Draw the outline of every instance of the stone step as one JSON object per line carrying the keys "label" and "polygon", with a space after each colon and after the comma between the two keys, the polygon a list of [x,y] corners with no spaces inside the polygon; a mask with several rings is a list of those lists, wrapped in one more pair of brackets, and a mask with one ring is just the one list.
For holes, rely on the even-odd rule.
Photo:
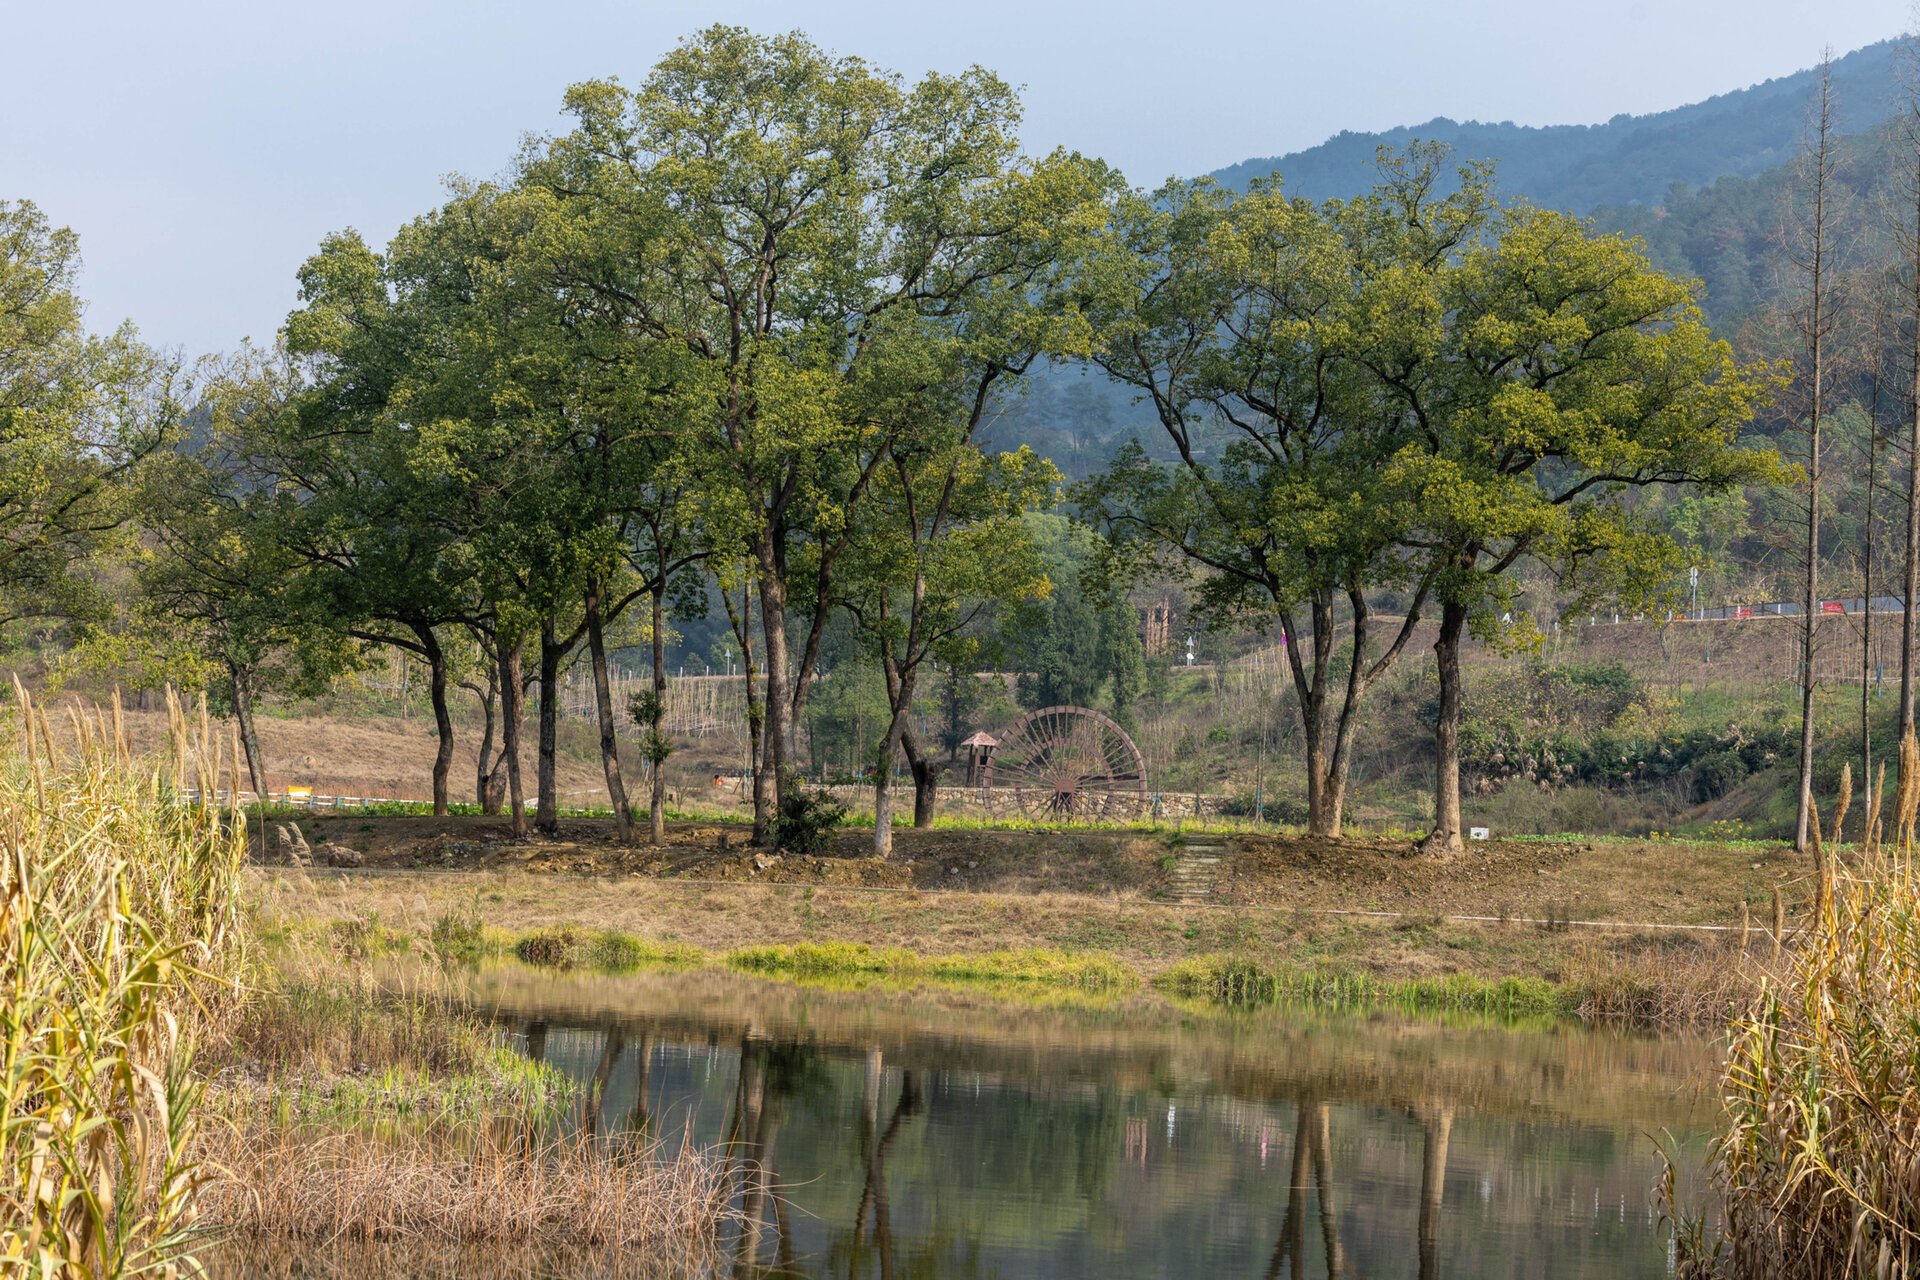
{"label": "stone step", "polygon": [[1168,881],[1160,895],[1173,900],[1197,902],[1211,898],[1217,885],[1218,867],[1227,853],[1225,845],[1187,845],[1175,854],[1168,871]]}

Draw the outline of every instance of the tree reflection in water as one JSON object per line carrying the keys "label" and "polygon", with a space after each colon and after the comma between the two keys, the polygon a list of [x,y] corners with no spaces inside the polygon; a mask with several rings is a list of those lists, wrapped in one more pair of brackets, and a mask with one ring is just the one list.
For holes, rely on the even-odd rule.
{"label": "tree reflection in water", "polygon": [[863,1279],[1235,1274],[1296,1280],[1498,1272],[1584,1278],[1664,1275],[1664,1247],[1656,1220],[1640,1214],[1655,1157],[1636,1135],[1665,1127],[1685,1133],[1693,1052],[1683,1044],[1552,1028],[1538,1034],[1395,1020],[1247,1020],[1184,1024],[1015,1009],[995,1015],[980,1001],[913,1023],[910,1000],[675,976],[626,985],[596,979],[491,1002],[522,1042],[576,1080],[582,1128],[617,1143],[624,1134],[690,1131],[728,1151],[743,1226],[725,1240],[733,1275]]}

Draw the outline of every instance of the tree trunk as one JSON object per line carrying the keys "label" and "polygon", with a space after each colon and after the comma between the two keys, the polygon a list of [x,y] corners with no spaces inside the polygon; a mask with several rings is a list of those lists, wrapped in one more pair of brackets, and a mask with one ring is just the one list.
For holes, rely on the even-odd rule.
{"label": "tree trunk", "polygon": [[1907,511],[1902,606],[1898,742],[1903,742],[1915,732],[1916,676],[1916,645],[1920,638],[1920,601],[1915,600],[1920,594],[1920,67],[1910,67],[1904,129],[1909,165],[1906,176],[1912,201],[1909,220],[1903,230],[1909,270],[1907,305],[1913,380],[1910,404]]}
{"label": "tree trunk", "polygon": [[264,804],[267,795],[266,774],[253,714],[254,702],[253,678],[251,669],[239,663],[229,662],[232,699],[243,753],[245,757],[251,786],[258,800]]}
{"label": "tree trunk", "polygon": [[653,700],[649,730],[648,755],[650,770],[649,826],[651,843],[657,846],[665,843],[665,818],[666,786],[664,767],[668,755],[665,728],[665,697],[666,693],[664,597],[667,583],[664,574],[657,576],[651,594],[652,689]]}
{"label": "tree trunk", "polygon": [[876,762],[875,797],[874,853],[879,858],[889,857],[892,850],[892,827],[893,805],[892,780],[901,745],[906,730],[907,710],[911,703],[910,693],[891,718]]}
{"label": "tree trunk", "polygon": [[1813,806],[1815,652],[1817,628],[1821,465],[1821,433],[1826,370],[1824,340],[1829,322],[1825,293],[1827,193],[1832,172],[1831,139],[1833,103],[1830,60],[1823,62],[1817,89],[1813,163],[1810,179],[1811,221],[1806,259],[1809,288],[1805,327],[1810,362],[1810,389],[1807,528],[1801,683],[1801,734],[1795,848],[1804,852],[1810,846],[1809,827]]}
{"label": "tree trunk", "polygon": [[771,536],[762,539],[760,591],[762,611],[761,626],[765,667],[764,723],[762,749],[762,769],[767,775],[773,801],[776,806],[793,790],[792,768],[796,757],[791,685],[789,681],[785,586]]}
{"label": "tree trunk", "polygon": [[[1909,442],[1909,480],[1902,603],[1902,628],[1900,654],[1900,699],[1898,717],[1898,740],[1903,742],[1915,732],[1916,623],[1920,616],[1916,611],[1916,596],[1920,596],[1920,315],[1916,315],[1914,409]],[[1920,291],[1920,280],[1916,280],[1915,288]]]}
{"label": "tree trunk", "polygon": [[549,836],[558,835],[557,758],[558,677],[562,653],[552,615],[548,615],[542,623],[539,669],[539,714],[538,733],[536,829]]}
{"label": "tree trunk", "polygon": [[501,696],[502,759],[505,763],[513,835],[524,838],[528,832],[520,758],[520,734],[524,712],[524,694],[521,673],[521,644],[517,641],[512,645],[500,644],[499,677]]}
{"label": "tree trunk", "polygon": [[432,775],[433,814],[437,817],[447,816],[450,805],[450,776],[454,753],[453,725],[448,704],[448,662],[444,651],[431,627],[416,627],[415,631],[421,642],[430,675],[430,700],[436,728],[437,746]]}
{"label": "tree trunk", "polygon": [[743,584],[737,610],[729,596],[722,592],[730,623],[742,652],[742,672],[747,721],[748,745],[748,765],[751,781],[753,820],[751,840],[757,846],[767,843],[771,820],[771,793],[770,778],[764,759],[764,707],[756,681],[759,674],[754,655],[750,584]]}
{"label": "tree trunk", "polygon": [[1435,644],[1436,663],[1439,685],[1439,705],[1435,728],[1435,823],[1420,847],[1423,853],[1450,853],[1462,850],[1459,739],[1462,703],[1460,651],[1467,615],[1466,605],[1448,601],[1442,604],[1439,634]]}
{"label": "tree trunk", "polygon": [[600,752],[619,839],[622,844],[632,844],[634,837],[634,828],[619,758],[617,732],[606,652],[602,611],[602,585],[596,577],[589,584],[584,597],[585,624],[588,638],[598,724]]}
{"label": "tree trunk", "polygon": [[498,667],[495,663],[489,670],[487,687],[483,691],[467,686],[476,692],[483,718],[483,731],[477,755],[475,772],[476,802],[484,815],[493,816],[499,814],[499,805],[492,795],[492,782],[499,769],[499,762],[494,758],[495,714],[498,692]]}
{"label": "tree trunk", "polygon": [[910,731],[903,736],[902,743],[914,784],[914,827],[921,829],[929,828],[933,825],[937,806],[937,792],[942,765],[931,755],[923,752],[914,734]]}

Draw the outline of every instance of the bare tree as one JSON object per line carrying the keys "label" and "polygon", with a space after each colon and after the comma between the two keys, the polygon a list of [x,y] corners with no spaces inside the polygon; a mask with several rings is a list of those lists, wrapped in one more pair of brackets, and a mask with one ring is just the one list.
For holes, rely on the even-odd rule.
{"label": "bare tree", "polygon": [[1898,737],[1901,742],[1915,731],[1916,597],[1920,597],[1920,52],[1909,48],[1905,80],[1905,100],[1900,116],[1899,143],[1902,157],[1901,216],[1896,222],[1896,237],[1903,265],[1901,298],[1912,380],[1908,448],[1908,485],[1902,611]]}
{"label": "bare tree", "polygon": [[1832,53],[1824,50],[1814,93],[1808,142],[1790,216],[1789,255],[1806,283],[1801,308],[1794,318],[1806,364],[1797,371],[1805,399],[1807,442],[1807,488],[1805,562],[1801,646],[1801,734],[1795,848],[1808,848],[1812,798],[1814,736],[1815,652],[1821,602],[1819,598],[1819,526],[1821,514],[1821,428],[1829,373],[1827,343],[1836,319],[1835,267],[1830,213],[1836,186],[1835,95],[1832,80]]}

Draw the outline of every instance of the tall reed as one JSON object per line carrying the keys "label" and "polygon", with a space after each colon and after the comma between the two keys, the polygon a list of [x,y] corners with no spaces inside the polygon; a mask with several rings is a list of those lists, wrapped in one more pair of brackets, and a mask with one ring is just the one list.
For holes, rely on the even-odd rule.
{"label": "tall reed", "polygon": [[183,1252],[201,1177],[189,1154],[200,1087],[191,1069],[193,1034],[219,999],[237,948],[236,890],[246,839],[236,816],[177,801],[183,781],[218,782],[223,752],[207,727],[174,703],[174,754],[163,768],[143,770],[134,764],[117,712],[69,713],[57,747],[52,723],[15,684],[14,741],[0,752],[0,1275],[107,1280],[143,1272],[172,1276],[195,1268]]}
{"label": "tall reed", "polygon": [[[1914,873],[1912,831],[1920,789],[1903,766],[1895,811],[1900,843],[1870,855],[1852,870],[1823,861],[1817,910],[1780,981],[1767,983],[1752,1006],[1735,1020],[1724,1082],[1725,1128],[1714,1147],[1713,1171],[1727,1201],[1725,1227],[1712,1238],[1695,1222],[1682,1231],[1682,1275],[1783,1280],[1909,1280],[1920,1275],[1920,882]],[[1900,752],[1905,767],[1920,758],[1910,738]]]}

